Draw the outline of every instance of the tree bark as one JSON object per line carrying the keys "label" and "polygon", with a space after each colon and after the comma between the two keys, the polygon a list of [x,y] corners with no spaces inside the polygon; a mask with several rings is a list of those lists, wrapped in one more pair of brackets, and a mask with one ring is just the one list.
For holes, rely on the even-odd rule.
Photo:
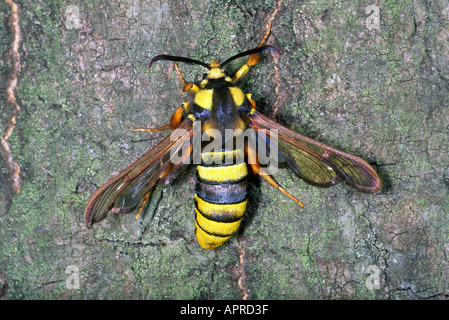
{"label": "tree bark", "polygon": [[[74,6],[67,1],[40,2],[23,0],[18,5],[22,36],[20,49],[22,64],[15,95],[20,108],[15,128],[8,141],[12,157],[21,166],[21,192],[13,196],[7,164],[0,164],[1,191],[0,224],[0,293],[3,299],[380,299],[436,299],[448,297],[449,183],[449,6],[447,1],[268,1],[260,2],[234,1],[88,1]],[[155,187],[148,208],[136,222],[133,214],[111,215],[88,231],[84,226],[83,212],[90,195],[102,184],[163,139],[167,132],[149,134],[131,131],[135,128],[157,127],[168,123],[173,112],[186,98],[172,63],[159,62],[147,70],[151,57],[163,53],[184,56],[204,61],[223,60],[239,52],[256,47],[265,33],[268,21],[273,24],[269,43],[280,48],[282,57],[264,53],[261,63],[252,69],[242,88],[254,96],[259,110],[282,124],[319,141],[361,157],[371,163],[383,181],[383,191],[377,195],[362,194],[342,184],[328,190],[307,185],[287,169],[279,170],[274,179],[306,205],[303,209],[261,179],[251,178],[249,210],[240,233],[217,250],[207,251],[198,246],[194,232],[194,169],[185,170],[171,185]],[[0,70],[2,80],[11,75],[9,52],[13,35],[7,22],[12,11],[7,3],[0,3],[0,14],[3,21]],[[179,64],[186,81],[200,80],[204,70],[199,66]],[[0,134],[4,135],[12,110],[6,108]],[[231,73],[245,62],[243,57],[228,68]]]}

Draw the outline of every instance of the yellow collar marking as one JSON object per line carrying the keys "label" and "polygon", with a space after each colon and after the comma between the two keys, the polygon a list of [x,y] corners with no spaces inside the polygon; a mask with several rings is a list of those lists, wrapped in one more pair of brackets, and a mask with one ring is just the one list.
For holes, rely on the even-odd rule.
{"label": "yellow collar marking", "polygon": [[211,111],[212,105],[213,89],[202,89],[195,94],[194,103],[203,108]]}

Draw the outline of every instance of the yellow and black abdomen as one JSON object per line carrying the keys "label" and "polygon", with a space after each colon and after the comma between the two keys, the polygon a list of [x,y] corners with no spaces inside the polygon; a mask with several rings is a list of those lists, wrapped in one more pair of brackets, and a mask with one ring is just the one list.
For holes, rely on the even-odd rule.
{"label": "yellow and black abdomen", "polygon": [[[217,164],[214,162],[207,164],[203,161],[204,155],[202,152],[202,160],[201,164],[197,166],[197,175],[195,200],[196,214],[196,234],[199,244],[206,249],[213,249],[221,245],[231,237],[238,229],[240,225],[247,206],[247,165],[245,162],[233,161],[230,163]],[[239,155],[243,155],[243,149],[236,149],[238,150],[218,151],[207,155],[215,158],[220,157],[224,158],[231,153],[234,159],[239,158]]]}

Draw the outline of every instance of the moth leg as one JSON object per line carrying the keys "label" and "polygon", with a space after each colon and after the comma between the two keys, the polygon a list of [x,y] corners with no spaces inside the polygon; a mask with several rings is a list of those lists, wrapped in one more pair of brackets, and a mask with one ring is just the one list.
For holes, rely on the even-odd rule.
{"label": "moth leg", "polygon": [[164,130],[169,129],[173,130],[177,128],[181,122],[182,118],[183,112],[191,106],[188,102],[184,102],[181,106],[178,107],[172,116],[170,124],[163,126],[155,128],[150,129],[142,128],[133,129],[133,131],[148,132],[155,132]]}
{"label": "moth leg", "polygon": [[289,197],[297,203],[302,207],[304,207],[304,205],[297,199],[280,186],[270,175],[266,173],[264,169],[260,164],[257,159],[256,153],[252,148],[248,146],[247,148],[248,162],[252,169],[254,173],[258,174],[273,186],[283,193]]}
{"label": "moth leg", "polygon": [[[246,75],[249,71],[250,67],[256,65],[261,59],[261,54],[259,53],[255,53],[251,55],[250,55],[246,64],[241,67],[233,76],[232,78],[233,82],[237,81]],[[267,31],[262,39],[259,44],[258,47],[264,45],[270,34],[271,30],[271,23],[269,22],[268,24]]]}
{"label": "moth leg", "polygon": [[153,132],[162,131],[170,128],[170,125],[166,125],[159,127],[150,129],[146,128],[139,128],[133,129],[133,131],[138,132]]}
{"label": "moth leg", "polygon": [[170,125],[169,126],[171,130],[173,130],[177,128],[181,122],[183,113],[184,111],[189,109],[190,105],[188,102],[184,102],[181,106],[177,108],[177,109],[174,113],[171,119]]}
{"label": "moth leg", "polygon": [[252,112],[256,109],[256,105],[255,101],[252,97],[252,94],[248,93],[247,95],[246,93],[246,97],[249,103],[251,108],[251,112]]}
{"label": "moth leg", "polygon": [[137,214],[134,219],[135,219],[136,222],[141,213],[148,199],[150,192],[148,192],[145,196],[142,204]]}
{"label": "moth leg", "polygon": [[200,90],[199,86],[193,83],[187,82],[186,82],[181,73],[179,69],[177,64],[174,64],[175,69],[183,85],[183,92],[187,92],[188,91],[192,93],[195,93],[199,91]]}

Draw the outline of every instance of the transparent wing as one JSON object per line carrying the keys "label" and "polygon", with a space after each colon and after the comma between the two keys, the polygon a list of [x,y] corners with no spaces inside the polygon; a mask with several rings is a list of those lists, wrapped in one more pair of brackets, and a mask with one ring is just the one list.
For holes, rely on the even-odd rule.
{"label": "transparent wing", "polygon": [[109,210],[116,212],[128,212],[133,210],[144,196],[147,193],[158,183],[166,183],[172,180],[188,161],[192,150],[191,143],[191,139],[193,135],[193,128],[191,119],[185,119],[178,128],[185,133],[176,139],[168,136],[156,146],[141,157],[112,179],[99,188],[91,197],[85,209],[85,222],[88,229],[93,224],[103,219]]}
{"label": "transparent wing", "polygon": [[375,193],[379,191],[382,185],[379,177],[372,167],[362,159],[353,155],[344,152],[313,140],[283,126],[256,111],[251,114],[249,126],[263,136],[268,140],[278,139],[278,149],[281,156],[295,173],[307,183],[321,187],[330,187],[338,183],[343,180],[349,185],[360,191],[368,193]]}

